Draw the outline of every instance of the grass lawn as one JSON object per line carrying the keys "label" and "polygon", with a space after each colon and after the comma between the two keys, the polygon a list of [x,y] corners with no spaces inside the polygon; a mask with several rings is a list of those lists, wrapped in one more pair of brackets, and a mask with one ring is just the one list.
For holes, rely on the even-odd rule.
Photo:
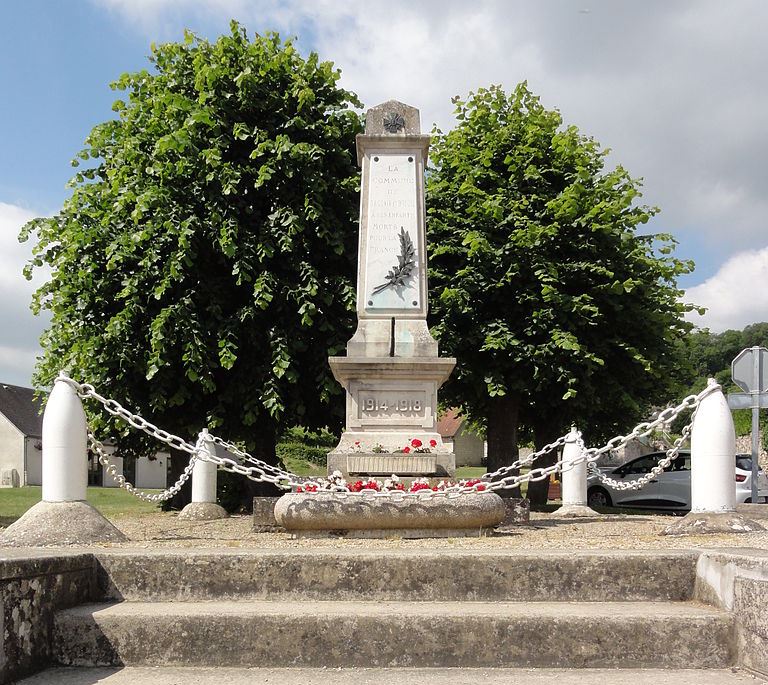
{"label": "grass lawn", "polygon": [[[87,487],[87,500],[107,516],[117,514],[138,515],[158,512],[158,505],[141,501],[124,490],[116,488]],[[41,500],[41,486],[26,486],[28,487],[0,489],[0,525],[6,526],[16,520],[31,507]],[[152,494],[161,490],[146,490]]]}

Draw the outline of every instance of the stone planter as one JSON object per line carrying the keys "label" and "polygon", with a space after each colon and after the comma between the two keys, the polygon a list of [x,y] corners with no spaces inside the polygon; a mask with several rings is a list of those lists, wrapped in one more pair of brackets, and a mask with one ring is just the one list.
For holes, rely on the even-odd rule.
{"label": "stone planter", "polygon": [[372,538],[393,537],[416,538],[470,536],[488,535],[505,517],[505,507],[501,498],[492,493],[475,493],[452,497],[408,497],[401,499],[390,497],[375,497],[369,494],[350,493],[343,497],[330,493],[289,493],[280,498],[274,509],[275,521],[297,537],[324,537],[329,535]]}

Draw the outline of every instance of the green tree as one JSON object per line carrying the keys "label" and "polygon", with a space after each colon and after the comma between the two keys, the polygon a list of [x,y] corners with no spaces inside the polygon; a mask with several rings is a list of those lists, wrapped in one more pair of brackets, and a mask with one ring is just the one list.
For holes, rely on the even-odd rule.
{"label": "green tree", "polygon": [[[327,366],[327,356],[342,350],[353,326],[358,173],[353,144],[361,126],[356,95],[338,87],[339,72],[312,53],[304,59],[291,43],[272,33],[249,40],[244,29],[233,21],[230,34],[212,43],[187,33],[183,42],[152,46],[153,70],[123,75],[111,87],[127,94],[112,106],[118,117],[94,127],[73,165],[84,162],[71,181],[72,194],[56,216],[33,220],[24,228],[21,239],[38,234],[32,266],[50,266],[51,278],[36,294],[33,308],[51,310],[51,325],[42,338],[44,354],[36,369],[35,384],[46,387],[61,367],[123,402],[168,430],[190,437],[206,425],[274,462],[276,438],[285,424],[326,425],[340,407],[328,403],[341,392]],[[98,431],[115,435],[123,448],[150,449],[133,431],[97,416]]]}
{"label": "green tree", "polygon": [[[457,357],[457,367],[442,397],[487,426],[489,471],[517,458],[518,428],[524,426],[532,431],[537,449],[562,433],[575,420],[592,440],[617,427],[629,427],[649,402],[663,400],[670,391],[684,336],[690,328],[682,315],[692,307],[680,303],[675,278],[693,267],[671,256],[675,243],[669,235],[641,235],[636,232],[657,210],[637,204],[640,184],[622,168],[605,169],[606,150],[571,126],[563,127],[559,112],[545,109],[523,82],[508,97],[500,87],[480,89],[465,100],[455,99],[457,126],[446,134],[436,131],[428,183],[427,207],[430,244],[431,324],[443,350]],[[534,500],[545,498],[546,482],[528,489]]]}

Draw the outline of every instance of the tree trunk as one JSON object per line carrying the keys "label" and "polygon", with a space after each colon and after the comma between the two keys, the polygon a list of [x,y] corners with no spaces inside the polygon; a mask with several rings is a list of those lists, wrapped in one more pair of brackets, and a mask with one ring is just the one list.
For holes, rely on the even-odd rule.
{"label": "tree trunk", "polygon": [[[548,420],[547,422],[535,423],[533,427],[535,448],[538,451],[558,438],[560,434],[559,429],[559,425]],[[540,481],[529,482],[527,495],[531,505],[546,505],[548,498],[548,493],[550,481],[550,476]],[[555,449],[541,456],[532,464],[532,468],[539,468],[549,466],[555,463],[557,459],[558,450]]]}
{"label": "tree trunk", "polygon": [[[189,463],[190,455],[186,452],[171,449],[169,452],[169,458],[170,466],[168,474],[168,481],[167,486],[170,487],[176,482]],[[192,479],[191,475],[177,494],[162,504],[163,510],[182,510],[186,504],[191,503],[191,483]]]}
{"label": "tree trunk", "polygon": [[[276,449],[276,433],[274,427],[270,425],[260,425],[254,440],[255,446],[252,453],[254,457],[273,465],[277,464]],[[270,483],[256,482],[244,477],[243,496],[240,510],[249,513],[253,512],[253,497],[273,497],[283,495],[284,491]]]}
{"label": "tree trunk", "polygon": [[[516,393],[494,398],[491,403],[487,419],[487,440],[488,444],[487,469],[489,473],[497,470],[501,467],[512,463],[518,459],[518,427],[520,400],[520,395]],[[497,491],[500,496],[508,498],[521,496],[519,487],[511,489],[504,489]],[[517,469],[505,475],[514,475],[520,472]]]}

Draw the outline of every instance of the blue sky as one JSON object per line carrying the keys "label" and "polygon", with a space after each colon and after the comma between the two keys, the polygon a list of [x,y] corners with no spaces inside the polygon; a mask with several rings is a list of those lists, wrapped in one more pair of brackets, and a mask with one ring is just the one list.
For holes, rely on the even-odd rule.
{"label": "blue sky", "polygon": [[509,88],[525,78],[547,106],[560,108],[565,119],[613,150],[610,160],[645,178],[645,200],[663,209],[648,230],[672,232],[680,241],[678,256],[696,260],[696,272],[680,281],[690,300],[711,308],[697,323],[719,330],[768,319],[768,241],[766,237],[768,132],[764,123],[768,114],[768,53],[763,46],[768,4],[755,0],[724,3],[706,0],[646,1],[532,0],[391,0],[386,3],[315,0],[28,0],[0,4],[0,132],[0,289],[0,381],[28,384],[42,322],[27,312],[31,289],[19,273],[30,248],[15,244],[19,226],[30,217],[55,212],[66,198],[72,160],[92,126],[112,116],[111,105],[116,96],[107,85],[122,73],[147,68],[150,43],[181,39],[186,27],[214,40],[237,17],[251,33],[274,29],[297,38],[301,51],[316,50],[342,68],[344,86],[358,93],[368,107],[394,97],[420,108],[425,130],[435,121],[445,130],[452,125],[451,96],[494,82]]}

